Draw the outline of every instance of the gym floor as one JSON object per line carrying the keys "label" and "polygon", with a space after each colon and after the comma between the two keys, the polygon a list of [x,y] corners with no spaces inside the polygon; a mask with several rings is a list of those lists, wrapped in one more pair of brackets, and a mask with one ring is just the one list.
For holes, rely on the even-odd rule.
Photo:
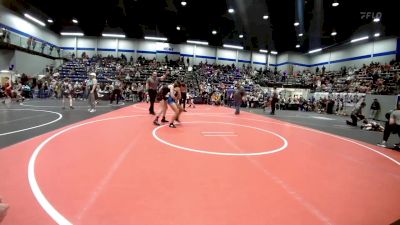
{"label": "gym floor", "polygon": [[[398,204],[400,197],[400,152],[375,146],[382,139],[382,133],[364,131],[344,125],[347,118],[306,112],[280,111],[272,117],[257,109],[247,109],[237,116],[233,115],[234,109],[201,105],[183,114],[181,123],[175,130],[166,126],[155,127],[152,123],[154,117],[148,114],[148,104],[143,103],[112,106],[102,102],[96,113],[90,114],[85,102],[77,102],[75,109],[62,110],[59,101],[53,100],[35,101],[26,101],[23,105],[0,106],[0,178],[0,193],[11,206],[9,213],[3,223],[8,225],[23,224],[150,224],[213,224],[241,225],[276,224],[389,224],[400,219]],[[390,142],[395,143],[398,136],[392,136]]]}

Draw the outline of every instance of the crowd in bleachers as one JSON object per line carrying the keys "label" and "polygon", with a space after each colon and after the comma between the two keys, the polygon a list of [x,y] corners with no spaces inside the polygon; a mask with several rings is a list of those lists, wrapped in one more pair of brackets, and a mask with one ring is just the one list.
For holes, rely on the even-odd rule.
{"label": "crowd in bleachers", "polygon": [[[325,71],[325,67],[319,68],[313,73],[308,70],[289,75],[275,71],[255,69],[250,66],[220,65],[215,64],[201,63],[188,70],[188,65],[183,57],[176,61],[158,62],[154,59],[150,60],[140,56],[136,61],[123,55],[119,59],[112,56],[103,57],[99,55],[88,57],[84,52],[80,58],[74,58],[53,71],[49,70],[52,75],[40,80],[33,80],[21,79],[13,88],[18,95],[25,98],[34,96],[39,98],[56,97],[61,97],[61,82],[67,78],[73,84],[75,98],[82,99],[87,97],[86,83],[88,78],[88,73],[93,72],[97,73],[98,87],[98,93],[102,96],[108,96],[114,89],[114,82],[118,79],[122,84],[121,88],[123,98],[129,100],[146,100],[145,82],[152,72],[157,71],[159,77],[168,70],[170,74],[163,83],[172,83],[176,78],[187,84],[189,94],[202,103],[221,105],[230,105],[236,83],[242,84],[247,93],[246,98],[243,105],[249,107],[265,107],[269,102],[271,93],[266,92],[263,86],[282,87],[288,84],[305,88],[309,87],[312,92],[343,93],[349,93],[394,94],[399,93],[400,81],[398,73],[400,66],[399,62],[382,65],[378,63],[372,63],[359,69],[349,68],[336,72]],[[290,96],[280,95],[278,105],[282,109],[298,109],[306,111],[313,111],[342,114],[344,106],[354,104],[355,99],[342,95],[333,95],[317,98],[312,96],[307,99],[302,96]]]}
{"label": "crowd in bleachers", "polygon": [[335,92],[360,93],[390,95],[399,93],[400,88],[400,79],[399,75],[400,69],[400,63],[394,60],[387,64],[381,64],[376,62],[372,62],[368,65],[364,65],[360,68],[348,68],[344,67],[339,71],[326,71],[324,65],[321,69],[317,67],[314,73],[310,70],[298,71],[289,76],[286,72],[274,71],[263,71],[261,76],[258,76],[256,80],[260,84],[264,86],[285,86],[289,85],[293,87],[304,87],[309,88],[314,91]]}
{"label": "crowd in bleachers", "polygon": [[262,89],[261,86],[284,87],[290,87],[309,88],[313,94],[315,92],[335,93],[323,97],[311,95],[308,99],[302,96],[291,96],[279,95],[279,101],[277,106],[281,109],[293,109],[297,110],[322,112],[343,115],[347,114],[350,108],[357,104],[360,100],[360,96],[367,94],[376,94],[389,95],[398,94],[400,89],[400,81],[398,73],[400,69],[400,62],[393,61],[388,64],[371,63],[358,69],[354,68],[342,68],[341,71],[333,72],[326,71],[325,66],[321,69],[317,68],[314,74],[307,70],[289,75],[277,71],[261,70],[255,70],[249,66],[237,67],[234,65],[215,65],[201,63],[195,70],[198,76],[199,86],[202,97],[207,98],[207,103],[216,104],[229,104],[231,99],[235,83],[239,82],[246,90],[247,94],[243,105],[249,107],[264,107],[269,105],[271,101],[271,94]]}
{"label": "crowd in bleachers", "polygon": [[[91,58],[84,53],[81,58],[75,58],[65,63],[54,71],[48,69],[49,75],[41,79],[33,79],[27,80],[19,78],[17,83],[13,84],[13,92],[27,98],[31,97],[44,98],[52,97],[61,98],[61,83],[67,78],[72,85],[74,90],[74,98],[82,99],[87,97],[86,83],[90,72],[94,72],[97,74],[98,86],[98,93],[102,96],[108,97],[114,88],[114,84],[117,80],[122,84],[121,88],[125,99],[135,99],[140,100],[145,99],[145,92],[144,87],[146,80],[154,70],[160,75],[164,74],[168,71],[170,71],[168,78],[163,82],[170,83],[177,79],[185,80],[184,64],[177,62],[162,63],[155,60],[147,60],[140,56],[135,63],[132,58],[129,60],[124,56],[117,58],[111,56],[103,57],[99,55]],[[192,88],[191,82],[187,81],[188,85]],[[29,88],[29,93],[22,90]],[[4,94],[4,90],[0,94]]]}
{"label": "crowd in bleachers", "polygon": [[[205,99],[206,102],[217,105],[223,104],[227,104],[231,101],[234,89],[236,83],[240,83],[247,92],[247,98],[253,102],[258,102],[260,95],[263,97],[261,88],[257,85],[255,85],[253,80],[250,75],[252,71],[251,66],[238,68],[234,65],[213,65],[205,63],[206,64],[201,63],[197,66],[193,68],[195,72],[200,96]],[[254,99],[257,98],[257,101]]]}

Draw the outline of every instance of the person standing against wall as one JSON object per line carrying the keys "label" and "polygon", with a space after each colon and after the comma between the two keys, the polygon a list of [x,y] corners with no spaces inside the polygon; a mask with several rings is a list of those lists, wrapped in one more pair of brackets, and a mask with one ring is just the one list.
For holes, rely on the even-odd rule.
{"label": "person standing against wall", "polygon": [[90,80],[89,78],[87,85],[89,94],[88,98],[89,104],[90,107],[88,111],[91,113],[96,112],[96,97],[97,93],[96,88],[97,90],[97,84],[96,73],[90,73],[89,76]]}
{"label": "person standing against wall", "polygon": [[165,80],[166,77],[169,72],[167,71],[162,77],[158,78],[157,76],[157,72],[155,70],[152,74],[152,76],[147,79],[146,84],[146,90],[148,90],[148,94],[150,99],[150,103],[149,112],[150,114],[155,115],[154,108],[154,104],[156,99],[158,86],[160,82],[161,81]]}
{"label": "person standing against wall", "polygon": [[374,120],[377,120],[379,113],[379,112],[381,108],[380,109],[380,104],[376,98],[375,98],[372,104],[371,103],[370,112],[370,118]]}

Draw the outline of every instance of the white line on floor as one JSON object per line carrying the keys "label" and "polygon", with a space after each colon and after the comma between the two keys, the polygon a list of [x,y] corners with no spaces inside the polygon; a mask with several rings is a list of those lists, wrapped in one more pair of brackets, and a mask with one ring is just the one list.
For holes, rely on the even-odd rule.
{"label": "white line on floor", "polygon": [[232,137],[237,136],[239,135],[231,134],[214,134],[212,135],[203,135],[206,137]]}
{"label": "white line on floor", "polygon": [[235,132],[202,132],[200,133],[207,134],[232,134]]}

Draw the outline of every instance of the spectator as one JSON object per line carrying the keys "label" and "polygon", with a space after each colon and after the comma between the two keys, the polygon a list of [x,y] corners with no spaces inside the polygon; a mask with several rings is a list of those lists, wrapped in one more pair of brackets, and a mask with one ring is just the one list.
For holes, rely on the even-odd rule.
{"label": "spectator", "polygon": [[32,42],[32,37],[29,37],[27,41],[27,49],[29,50],[31,46]]}
{"label": "spectator", "polygon": [[32,50],[35,50],[36,44],[37,43],[35,39],[36,38],[32,38]]}
{"label": "spectator", "polygon": [[271,105],[271,113],[269,114],[274,115],[275,115],[276,104],[279,102],[278,95],[277,90],[276,92],[276,88],[275,86],[272,94]]}
{"label": "spectator", "polygon": [[46,46],[46,43],[44,42],[42,42],[41,47],[41,53],[44,53],[44,50]]}
{"label": "spectator", "polygon": [[0,31],[0,40],[1,42],[5,42],[6,33],[5,28],[1,28]]}
{"label": "spectator", "polygon": [[380,103],[378,102],[378,98],[377,100],[376,97],[371,105],[370,110],[370,117],[368,117],[374,120],[377,120],[381,107],[380,108]]}

